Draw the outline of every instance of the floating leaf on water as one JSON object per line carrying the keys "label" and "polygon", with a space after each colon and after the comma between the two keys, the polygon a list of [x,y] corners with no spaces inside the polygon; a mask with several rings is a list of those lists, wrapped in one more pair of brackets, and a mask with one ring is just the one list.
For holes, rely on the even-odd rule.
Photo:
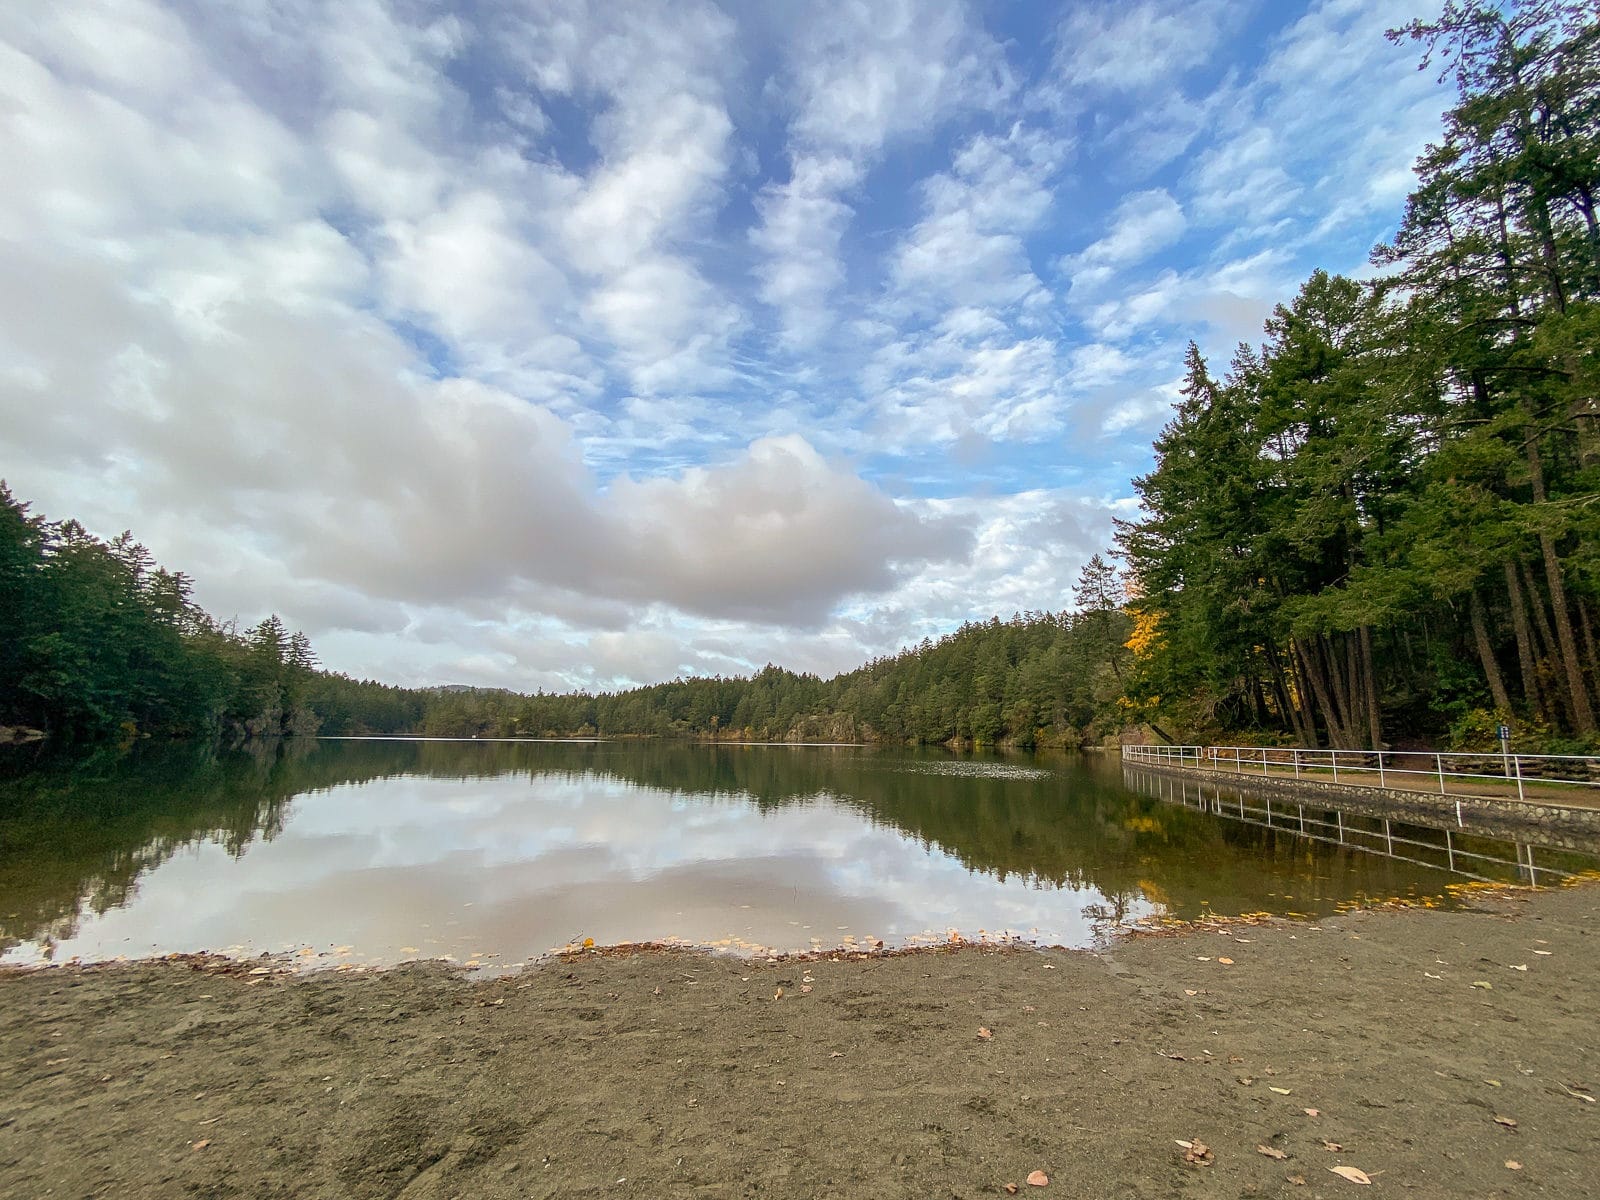
{"label": "floating leaf on water", "polygon": [[1289,1157],[1287,1153],[1279,1149],[1263,1144],[1258,1144],[1255,1148],[1258,1154],[1277,1160],[1283,1160]]}
{"label": "floating leaf on water", "polygon": [[1044,1187],[1048,1185],[1050,1181],[1048,1176],[1041,1170],[1034,1170],[1028,1176],[1026,1180],[1028,1185],[1036,1187]]}
{"label": "floating leaf on water", "polygon": [[1336,1166],[1328,1169],[1332,1172],[1353,1183],[1364,1185],[1370,1185],[1372,1181],[1370,1175],[1358,1168],[1347,1166]]}

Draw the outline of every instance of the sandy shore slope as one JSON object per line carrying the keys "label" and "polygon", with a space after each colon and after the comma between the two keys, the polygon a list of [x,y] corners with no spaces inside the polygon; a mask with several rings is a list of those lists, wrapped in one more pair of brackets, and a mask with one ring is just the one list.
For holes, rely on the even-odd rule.
{"label": "sandy shore slope", "polygon": [[[0,1193],[7,1197],[364,1197],[993,1196],[1009,1182],[1042,1197],[1594,1196],[1600,1180],[1600,1052],[1600,886],[1481,899],[1474,912],[1350,912],[1317,925],[1278,923],[1128,941],[1106,954],[969,949],[848,961],[752,963],[681,952],[592,956],[475,984],[433,966],[369,975],[249,976],[248,965],[174,962],[0,973]],[[1205,1143],[1209,1164],[1188,1164],[1178,1139]],[[1374,1180],[1366,1187],[1331,1172],[1354,1166]],[[1024,1183],[1035,1169],[1052,1177],[1043,1190]]]}

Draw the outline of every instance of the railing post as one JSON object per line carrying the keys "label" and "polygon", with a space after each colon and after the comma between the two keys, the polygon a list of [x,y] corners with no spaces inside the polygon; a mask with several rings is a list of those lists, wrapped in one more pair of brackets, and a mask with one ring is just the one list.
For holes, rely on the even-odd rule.
{"label": "railing post", "polygon": [[1525,800],[1522,774],[1520,768],[1520,755],[1513,755],[1513,761],[1515,769],[1518,799],[1520,801]]}
{"label": "railing post", "polygon": [[1330,749],[1330,754],[1333,772],[1333,782],[1338,783],[1338,764],[1337,757],[1338,753],[1337,749]]}
{"label": "railing post", "polygon": [[1262,765],[1262,774],[1264,778],[1268,775],[1268,754],[1267,750],[1264,746],[1261,751]]}
{"label": "railing post", "polygon": [[1380,778],[1380,787],[1386,787],[1386,782],[1384,770],[1384,753],[1381,748],[1377,750],[1378,766]]}
{"label": "railing post", "polygon": [[1242,774],[1242,767],[1240,757],[1240,751],[1238,747],[1234,747],[1234,753],[1236,769],[1236,774]]}
{"label": "railing post", "polygon": [[1298,747],[1293,749],[1293,761],[1295,777],[1298,781],[1300,777],[1300,752]]}
{"label": "railing post", "polygon": [[1438,777],[1441,797],[1446,795],[1444,776],[1442,768],[1442,756],[1436,753],[1436,770]]}

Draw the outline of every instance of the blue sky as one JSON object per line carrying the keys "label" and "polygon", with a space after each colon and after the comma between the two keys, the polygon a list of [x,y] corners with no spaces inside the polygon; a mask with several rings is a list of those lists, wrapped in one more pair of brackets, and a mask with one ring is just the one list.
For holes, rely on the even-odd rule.
{"label": "blue sky", "polygon": [[250,622],[272,609],[309,633],[330,667],[401,682],[466,682],[530,688],[605,687],[778,663],[827,674],[989,613],[1064,607],[1086,556],[1104,547],[1171,405],[1188,339],[1222,365],[1315,266],[1355,272],[1399,218],[1415,156],[1437,131],[1448,94],[1382,31],[1432,10],[1381,1],[846,4],[257,2],[20,1],[0,12],[0,472],[19,495],[107,534],[131,527],[166,564],[191,572],[210,611]]}

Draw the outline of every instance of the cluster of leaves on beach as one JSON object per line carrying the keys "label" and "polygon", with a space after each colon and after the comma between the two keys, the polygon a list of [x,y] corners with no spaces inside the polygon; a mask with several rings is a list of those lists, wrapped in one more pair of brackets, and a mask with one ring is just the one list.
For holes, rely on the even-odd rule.
{"label": "cluster of leaves on beach", "polygon": [[1378,278],[1364,284],[1318,271],[1266,324],[1264,345],[1242,345],[1220,379],[1191,344],[1180,405],[1156,443],[1157,466],[1135,483],[1146,510],[1117,539],[1138,589],[1136,659],[1129,702],[1195,733],[1250,730],[1268,739],[1355,749],[1421,737],[1489,747],[1499,722],[1513,719],[1524,744],[1565,750],[1596,747],[1600,645],[1600,106],[1600,23],[1591,4],[1539,0],[1516,4],[1448,3],[1441,18],[1390,32],[1425,47],[1424,67],[1453,73],[1460,92],[1438,143],[1425,152],[1396,237],[1373,252]]}

